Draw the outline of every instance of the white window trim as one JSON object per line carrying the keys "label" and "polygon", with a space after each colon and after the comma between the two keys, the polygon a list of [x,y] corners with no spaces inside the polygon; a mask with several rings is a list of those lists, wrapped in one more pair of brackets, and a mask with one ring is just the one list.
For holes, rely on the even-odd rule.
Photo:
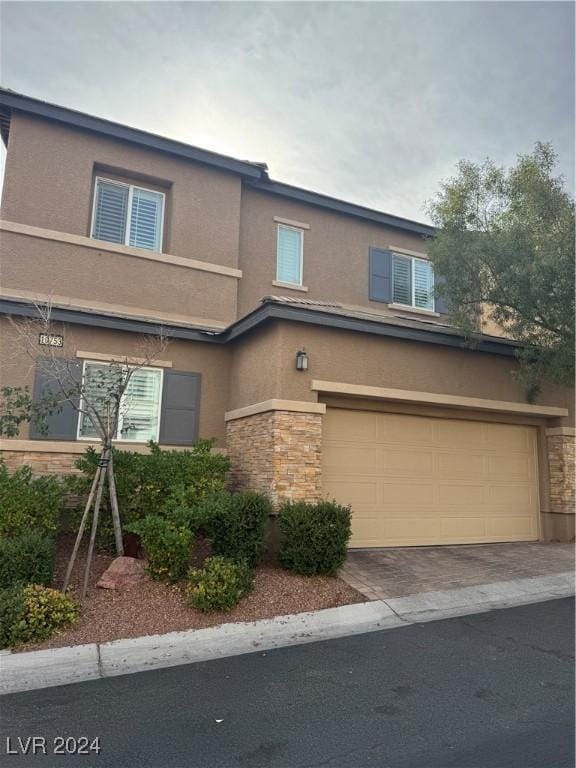
{"label": "white window trim", "polygon": [[164,230],[165,202],[166,198],[165,193],[158,190],[109,179],[105,177],[95,176],[92,211],[92,218],[90,232],[91,239],[99,239],[94,236],[98,182],[103,182],[121,187],[128,188],[128,197],[125,238],[123,245],[138,249],[138,246],[130,246],[131,220],[131,214],[133,195],[134,189],[161,195],[161,201],[160,227],[159,240],[159,247],[158,251],[142,248],[138,250],[155,253],[162,253]]}
{"label": "white window trim", "polygon": [[[425,312],[436,312],[435,277],[433,267],[428,259],[408,255],[404,253],[396,252],[392,252],[392,258],[397,257],[410,261],[411,304],[404,304],[394,301],[394,271],[392,263],[392,305],[402,308]],[[414,264],[416,261],[421,262],[429,266],[432,270],[432,308],[422,307],[418,307],[415,303],[415,293]]]}
{"label": "white window trim", "polygon": [[[276,263],[276,282],[282,283],[283,285],[288,286],[292,285],[300,287],[303,285],[303,262],[304,240],[304,230],[300,228],[282,223],[277,223],[277,240]],[[280,278],[279,271],[279,256],[280,234],[280,229],[289,229],[300,233],[299,282],[297,283],[288,283]]]}
{"label": "white window trim", "polygon": [[[142,369],[160,372],[160,384],[158,402],[158,406],[159,410],[157,427],[155,436],[146,440],[126,439],[115,437],[111,442],[123,444],[125,443],[146,444],[151,439],[155,442],[159,442],[159,437],[161,424],[163,391],[164,381],[164,369],[152,366],[140,366]],[[89,442],[93,443],[99,439],[98,437],[82,436],[80,433],[82,423],[83,411],[83,395],[80,400],[80,410],[78,414],[76,439],[79,441]],[[82,374],[82,386],[84,386],[86,367],[88,365],[109,366],[116,363],[91,359],[83,361]],[[123,419],[122,413],[120,413],[117,435],[121,431]],[[122,365],[126,368],[129,366]]]}

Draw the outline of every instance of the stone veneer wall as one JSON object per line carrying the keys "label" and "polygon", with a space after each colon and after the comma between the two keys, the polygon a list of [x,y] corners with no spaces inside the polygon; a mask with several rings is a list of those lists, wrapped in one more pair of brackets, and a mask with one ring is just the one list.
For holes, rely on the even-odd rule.
{"label": "stone veneer wall", "polygon": [[2,450],[0,453],[0,458],[3,459],[7,467],[10,472],[20,468],[25,465],[31,466],[34,475],[39,475],[54,474],[63,475],[80,472],[74,466],[74,462],[83,454],[75,453],[47,452],[35,451],[20,451]]}
{"label": "stone veneer wall", "polygon": [[321,499],[321,462],[322,416],[317,414],[283,411],[267,411],[227,422],[227,453],[231,460],[231,484],[234,489],[247,489],[267,493],[276,505],[286,500],[311,502]]}
{"label": "stone veneer wall", "polygon": [[568,434],[547,434],[550,492],[550,511],[558,513],[570,513],[574,514],[576,502],[576,453],[575,449],[576,439],[574,435]]}

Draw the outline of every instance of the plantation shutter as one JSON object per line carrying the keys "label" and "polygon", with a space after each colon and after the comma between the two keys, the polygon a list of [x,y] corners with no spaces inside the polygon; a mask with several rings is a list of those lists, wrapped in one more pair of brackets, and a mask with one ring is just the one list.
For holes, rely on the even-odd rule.
{"label": "plantation shutter", "polygon": [[135,187],[133,188],[130,221],[130,230],[129,245],[156,251],[160,251],[161,247],[162,214],[163,208],[163,194]]}
{"label": "plantation shutter", "polygon": [[198,438],[201,374],[166,370],[164,376],[159,443],[167,445],[193,445]]}
{"label": "plantation shutter", "polygon": [[139,369],[133,372],[125,392],[122,404],[122,413],[119,438],[124,440],[141,441],[157,440],[158,434],[158,423],[160,416],[160,395],[162,380],[162,372],[157,370]]}
{"label": "plantation shutter", "polygon": [[392,299],[391,276],[391,268],[392,255],[390,251],[371,248],[369,260],[369,296],[370,300],[390,303]]}
{"label": "plantation shutter", "polygon": [[291,284],[301,285],[302,249],[302,232],[299,230],[279,225],[278,230],[277,276],[278,281]]}
{"label": "plantation shutter", "polygon": [[393,286],[393,302],[404,305],[412,305],[411,262],[410,258],[394,255],[392,264]]}
{"label": "plantation shutter", "polygon": [[125,241],[129,188],[126,186],[98,180],[96,187],[96,200],[92,236],[97,239],[124,244]]}
{"label": "plantation shutter", "polygon": [[414,307],[432,310],[434,309],[434,276],[432,266],[429,262],[413,259],[414,299]]}
{"label": "plantation shutter", "polygon": [[[64,402],[58,382],[55,369],[60,371],[60,377],[66,384],[66,390],[71,391],[75,384],[80,385],[82,374],[82,363],[74,359],[57,359],[44,358],[37,361],[33,391],[33,401],[38,404],[45,395],[54,395],[60,404],[57,411],[46,417],[44,423],[47,428],[47,433],[41,432],[40,425],[32,421],[30,425],[29,433],[30,439],[43,440],[76,440],[78,413],[70,401]],[[72,401],[78,403],[77,398]]]}

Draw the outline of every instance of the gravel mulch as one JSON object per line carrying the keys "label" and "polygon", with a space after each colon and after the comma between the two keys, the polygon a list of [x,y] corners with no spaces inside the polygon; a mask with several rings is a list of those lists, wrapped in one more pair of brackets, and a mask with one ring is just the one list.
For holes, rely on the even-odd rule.
{"label": "gravel mulch", "polygon": [[[365,601],[365,597],[337,577],[316,576],[305,577],[284,570],[273,563],[265,563],[255,570],[254,589],[230,612],[205,614],[187,605],[184,599],[183,585],[168,585],[148,579],[140,584],[131,588],[117,591],[97,588],[96,583],[113,559],[111,555],[98,553],[94,555],[90,585],[78,622],[72,627],[42,643],[26,645],[16,650],[25,651],[90,643],[101,643],[119,639],[215,626],[226,623],[252,621],[287,614],[316,610]],[[54,587],[61,588],[72,541],[65,537],[59,544]],[[71,590],[77,592],[83,576],[82,568],[77,567],[72,579]],[[82,567],[85,561],[84,552],[80,551],[78,561]]]}

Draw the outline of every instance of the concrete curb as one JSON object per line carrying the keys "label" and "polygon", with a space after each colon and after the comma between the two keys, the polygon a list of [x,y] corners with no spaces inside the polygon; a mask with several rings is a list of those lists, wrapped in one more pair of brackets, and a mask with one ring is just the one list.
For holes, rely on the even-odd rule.
{"label": "concrete curb", "polygon": [[423,593],[408,597],[373,601],[318,611],[277,617],[250,623],[231,623],[205,629],[171,633],[110,642],[19,653],[4,652],[0,654],[0,695],[157,669],[364,633],[566,597],[574,595],[574,574],[568,572],[550,576],[489,584],[440,592]]}

